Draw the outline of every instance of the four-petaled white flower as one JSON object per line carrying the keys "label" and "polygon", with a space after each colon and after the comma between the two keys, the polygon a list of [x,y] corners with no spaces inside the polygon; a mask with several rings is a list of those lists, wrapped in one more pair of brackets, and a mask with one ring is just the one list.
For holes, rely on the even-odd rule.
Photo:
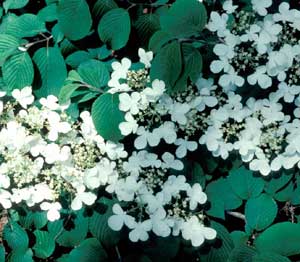
{"label": "four-petaled white flower", "polygon": [[131,216],[126,213],[119,204],[114,204],[112,208],[114,215],[110,216],[108,220],[108,223],[109,227],[115,231],[120,231],[122,228],[124,224],[129,228],[134,228],[136,222],[135,221],[134,217]]}
{"label": "four-petaled white flower", "polygon": [[52,203],[47,202],[43,202],[40,206],[42,210],[48,211],[47,212],[47,217],[49,221],[54,221],[59,219],[60,217],[60,213],[59,211],[62,207],[60,203],[56,202]]}
{"label": "four-petaled white flower", "polygon": [[140,48],[138,49],[138,53],[140,60],[140,62],[144,64],[146,68],[152,67],[151,66],[151,62],[153,58],[153,52],[151,51],[146,52],[144,49]]}
{"label": "four-petaled white flower", "polygon": [[32,104],[34,101],[34,97],[32,94],[32,88],[31,86],[27,86],[20,90],[19,89],[15,89],[12,91],[12,95],[21,106],[26,109],[28,105]]}

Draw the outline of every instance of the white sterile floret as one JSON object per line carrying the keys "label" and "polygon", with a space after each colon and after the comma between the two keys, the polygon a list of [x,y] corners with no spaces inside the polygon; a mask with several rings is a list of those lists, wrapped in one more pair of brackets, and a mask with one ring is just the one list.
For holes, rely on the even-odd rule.
{"label": "white sterile floret", "polygon": [[7,175],[3,174],[0,174],[0,188],[4,188],[5,189],[9,188],[10,184],[10,179]]}
{"label": "white sterile floret", "polygon": [[271,171],[270,163],[269,163],[268,159],[264,158],[260,159],[255,159],[251,161],[249,166],[250,170],[257,171],[259,171],[263,176],[267,176]]}
{"label": "white sterile floret", "polygon": [[276,94],[283,98],[283,99],[286,103],[290,103],[294,102],[296,94],[297,95],[299,95],[300,91],[300,86],[293,85],[291,86],[285,83],[286,82],[281,82],[278,86],[278,91],[277,89]]}
{"label": "white sterile floret", "polygon": [[185,139],[180,138],[176,140],[174,144],[178,146],[175,153],[178,158],[182,158],[186,156],[188,150],[189,151],[194,151],[196,150],[198,146],[197,142],[193,141],[189,141]]}
{"label": "white sterile floret", "polygon": [[135,224],[136,223],[134,218],[126,213],[121,207],[119,204],[114,204],[112,208],[112,210],[114,214],[110,218],[109,216],[108,223],[109,227],[115,231],[120,231],[122,228],[124,224],[129,228],[131,229],[134,228]]}
{"label": "white sterile floret", "polygon": [[229,71],[221,76],[218,82],[220,86],[221,86],[226,89],[231,89],[233,85],[234,86],[240,87],[244,85],[245,81],[245,80],[243,77],[239,76],[237,72],[236,73],[232,67]]}
{"label": "white sterile floret", "polygon": [[150,102],[155,102],[164,94],[165,90],[165,84],[163,81],[156,79],[152,82],[152,86],[151,88],[149,87],[145,88],[141,93],[141,94],[146,96],[147,100]]}
{"label": "white sterile floret", "polygon": [[261,66],[255,69],[257,70],[253,73],[254,74],[248,76],[247,79],[249,84],[254,85],[257,83],[262,89],[266,89],[270,87],[272,84],[272,78],[269,76],[268,76],[266,67],[265,66]]}
{"label": "white sterile floret", "polygon": [[155,214],[150,215],[150,216],[152,223],[152,230],[157,236],[166,237],[170,235],[171,234],[171,230],[170,225],[172,224],[171,220],[167,218],[167,214],[165,210],[163,208],[159,208],[153,213]]}
{"label": "white sterile floret", "polygon": [[181,229],[183,238],[187,240],[191,240],[191,242],[194,247],[198,247],[199,246],[203,243],[205,239],[211,240],[215,238],[217,233],[213,228],[205,227],[199,220],[196,216],[192,216],[192,217],[182,224],[182,228]]}
{"label": "white sterile floret", "polygon": [[282,108],[283,108],[282,104],[271,101],[267,99],[264,99],[263,102],[263,108],[261,109],[261,113],[264,118],[263,123],[266,125],[280,121],[284,120],[284,113],[282,112]]}
{"label": "white sterile floret", "polygon": [[185,103],[181,103],[175,102],[169,112],[171,116],[171,120],[178,123],[182,125],[184,125],[187,123],[187,119],[186,115],[189,111],[191,108],[189,104]]}
{"label": "white sterile floret", "polygon": [[49,131],[48,136],[49,140],[54,141],[55,141],[58,139],[59,133],[61,133],[65,134],[71,131],[72,130],[71,126],[68,122],[64,121],[61,121],[61,118],[59,114],[53,111],[50,111],[47,115],[47,119],[49,123]]}
{"label": "white sterile floret", "polygon": [[137,129],[138,129],[138,125],[136,120],[135,120],[131,114],[132,113],[127,112],[125,115],[125,118],[126,122],[123,122],[119,124],[119,128],[121,132],[122,135],[126,136],[132,133],[136,133]]}
{"label": "white sterile floret", "polygon": [[189,207],[191,210],[195,210],[198,204],[204,204],[207,200],[207,196],[202,190],[202,188],[200,184],[196,183],[191,187],[189,187],[187,191],[187,195],[189,198]]}
{"label": "white sterile floret", "polygon": [[120,143],[115,143],[111,141],[108,141],[102,145],[102,148],[103,150],[108,156],[111,160],[115,160],[119,158],[123,158],[127,157],[128,153],[124,150],[124,145]]}
{"label": "white sterile floret", "polygon": [[[4,102],[0,100],[0,114],[2,114],[4,106],[3,103]],[[6,92],[4,91],[0,91],[0,98],[5,96],[6,94]]]}
{"label": "white sterile floret", "polygon": [[12,95],[21,106],[26,109],[28,105],[32,104],[34,100],[34,96],[32,94],[32,88],[31,86],[27,86],[20,90],[18,89],[16,89],[12,91]]}
{"label": "white sterile floret", "polygon": [[177,176],[171,175],[171,177],[170,175],[165,183],[164,183],[162,188],[163,198],[164,203],[168,203],[171,201],[172,197],[178,195],[180,191],[185,191],[189,188],[189,184],[186,181],[186,177],[182,175]]}
{"label": "white sterile floret", "polygon": [[47,212],[47,217],[49,221],[54,221],[59,219],[60,217],[60,213],[59,211],[62,207],[60,203],[56,202],[52,203],[47,202],[43,202],[40,206],[42,210],[48,211]]}
{"label": "white sterile floret", "polygon": [[85,192],[85,188],[86,187],[82,186],[81,187],[77,189],[77,191],[76,195],[71,204],[72,211],[73,210],[79,210],[82,208],[83,204],[90,205],[94,204],[97,198],[97,196],[93,193],[89,192]]}
{"label": "white sterile floret", "polygon": [[7,209],[12,207],[11,198],[10,200],[11,196],[10,192],[6,191],[7,190],[0,189],[0,203],[4,209]]}
{"label": "white sterile floret", "polygon": [[[170,144],[174,143],[177,137],[177,135],[175,125],[173,122],[167,121],[157,128],[153,130],[153,134],[156,138],[163,139],[166,143]],[[149,144],[150,146],[150,143]]]}
{"label": "white sterile floret", "polygon": [[48,95],[47,98],[41,98],[39,101],[41,105],[48,109],[53,111],[58,110],[64,111],[65,110],[69,107],[70,103],[70,101],[69,100],[66,104],[60,105],[57,97],[53,95]]}
{"label": "white sterile floret", "polygon": [[223,37],[230,32],[229,31],[226,27],[227,27],[228,18],[229,18],[227,14],[223,14],[221,15],[214,11],[212,11],[210,16],[210,20],[207,26],[208,29],[213,32],[217,32],[217,33],[219,37]]}
{"label": "white sterile floret", "polygon": [[240,37],[241,41],[244,42],[252,41],[256,42],[258,40],[259,36],[259,32],[261,31],[261,27],[258,25],[256,24],[252,24],[254,25],[251,25],[249,29],[244,32],[246,33],[241,36]]}
{"label": "white sterile floret", "polygon": [[138,136],[135,140],[134,143],[135,148],[138,149],[142,149],[146,147],[148,143],[152,148],[153,147],[158,145],[161,139],[161,136],[159,132],[153,132],[153,133],[146,129],[142,126],[140,126],[137,130],[137,132],[136,132]]}
{"label": "white sterile floret", "polygon": [[235,12],[235,11],[238,7],[237,5],[233,5],[233,1],[232,0],[228,0],[224,2],[222,8],[223,6],[223,10],[225,10],[227,14],[230,14]]}
{"label": "white sterile floret", "polygon": [[300,30],[300,11],[295,9],[290,9],[290,7],[289,3],[285,2],[284,2],[279,5],[279,13],[274,14],[273,17],[275,21],[289,22],[289,25],[292,27],[298,29],[296,30]]}
{"label": "white sterile floret", "polygon": [[259,15],[264,16],[268,15],[267,14],[267,8],[271,6],[272,4],[272,0],[251,0],[252,6],[255,12],[256,11]]}
{"label": "white sterile floret", "polygon": [[47,164],[52,164],[57,161],[63,162],[69,159],[70,157],[70,151],[71,153],[70,147],[66,146],[60,148],[58,144],[52,143],[45,145],[44,147],[40,153],[43,155]]}
{"label": "white sterile floret", "polygon": [[171,153],[167,152],[165,152],[162,156],[162,160],[163,160],[162,164],[162,168],[166,168],[168,169],[170,168],[176,170],[182,170],[184,167],[183,163],[180,160],[176,159],[175,158]]}
{"label": "white sterile floret", "polygon": [[119,201],[132,201],[142,184],[136,180],[138,179],[132,175],[130,176],[129,176],[124,179],[119,179],[115,185],[115,192]]}
{"label": "white sterile floret", "polygon": [[100,187],[100,185],[105,185],[109,182],[109,177],[114,175],[115,171],[114,170],[116,166],[115,162],[111,162],[106,158],[104,158],[92,168],[85,170],[83,180],[86,186],[90,189],[95,189]]}
{"label": "white sterile floret", "polygon": [[121,93],[119,96],[120,101],[119,105],[119,109],[122,111],[126,112],[128,111],[133,115],[134,115],[138,114],[139,110],[139,101],[141,100],[141,96],[138,92],[134,92],[130,95],[126,93]]}
{"label": "white sterile floret", "polygon": [[214,151],[218,150],[219,146],[219,142],[221,138],[222,140],[223,135],[221,131],[215,127],[210,125],[204,135],[201,136],[199,140],[199,144],[206,144],[207,147],[209,151]]}
{"label": "white sterile floret", "polygon": [[107,92],[112,94],[122,92],[126,92],[131,90],[131,88],[127,85],[129,84],[125,83],[120,84],[119,79],[115,78],[113,78],[109,80],[108,85],[110,88]]}
{"label": "white sterile floret", "polygon": [[112,67],[114,71],[113,72],[111,76],[112,79],[118,79],[123,78],[121,79],[126,79],[127,75],[128,72],[131,66],[131,61],[127,58],[123,58],[121,61],[121,63],[116,61],[112,63]]}
{"label": "white sterile floret", "polygon": [[148,232],[151,231],[152,227],[152,222],[149,218],[148,220],[141,222],[135,222],[134,226],[133,226],[132,230],[129,234],[129,238],[132,242],[136,242],[140,240],[143,241],[144,241],[148,240],[149,236]]}
{"label": "white sterile floret", "polygon": [[151,51],[146,52],[144,49],[140,48],[138,49],[138,53],[140,60],[140,62],[144,64],[146,68],[152,67],[151,66],[151,62],[153,58],[153,52]]}

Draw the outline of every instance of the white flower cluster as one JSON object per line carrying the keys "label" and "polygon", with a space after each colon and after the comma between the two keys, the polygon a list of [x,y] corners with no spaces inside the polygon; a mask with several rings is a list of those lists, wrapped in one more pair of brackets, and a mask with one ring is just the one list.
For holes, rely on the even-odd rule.
{"label": "white flower cluster", "polygon": [[[295,9],[290,9],[289,3],[283,1],[279,6],[279,13],[268,14],[268,8],[272,6],[272,0],[251,0],[253,10],[247,10],[241,6],[240,1],[227,0],[223,5],[223,13],[212,11],[207,27],[210,31],[215,32],[220,39],[220,43],[215,45],[213,51],[218,58],[212,62],[210,67],[212,72],[220,75],[218,84],[226,90],[231,90],[244,85],[246,81],[249,85],[253,86],[257,85],[263,89],[267,89],[275,85],[283,85],[291,91],[289,92],[295,95],[300,93],[300,69],[299,65],[300,57],[300,11]],[[237,1],[237,6],[232,3]]]}
{"label": "white flower cluster", "polygon": [[[126,157],[127,153],[123,149],[123,145],[104,141],[96,132],[89,112],[81,112],[81,120],[77,122],[72,121],[65,112],[69,105],[59,105],[56,97],[51,95],[35,102],[31,87],[26,87],[21,90],[14,90],[11,97],[1,91],[0,112],[0,156],[1,160],[0,169],[0,204],[6,209],[11,208],[13,204],[25,203],[30,207],[39,205],[42,210],[46,210],[48,219],[53,221],[59,218],[62,207],[60,203],[60,197],[64,195],[72,198],[71,209],[76,210],[81,208],[82,204],[91,205],[96,201],[97,193],[94,189],[102,185],[106,185],[114,181],[114,172],[110,170],[115,165],[114,160],[118,158]],[[101,169],[101,178],[94,183],[93,179],[98,178]]]}
{"label": "white flower cluster", "polygon": [[[199,113],[207,107],[213,107],[219,102],[211,93],[214,87],[191,91],[173,98],[167,95],[164,82],[157,79],[150,82],[148,69],[151,67],[152,53],[139,49],[140,62],[144,64],[143,68],[137,70],[131,69],[132,65],[130,60],[126,58],[112,64],[113,70],[109,84],[111,88],[108,92],[119,93],[119,109],[125,113],[125,121],[119,124],[120,132],[125,136],[131,136],[134,140],[134,150],[127,159],[118,161],[116,166],[117,180],[106,187],[106,191],[115,195],[119,202],[113,206],[113,215],[109,218],[108,223],[113,230],[119,231],[125,226],[130,229],[129,238],[134,242],[140,240],[144,241],[148,239],[150,230],[158,236],[166,237],[171,234],[176,236],[181,233],[184,239],[191,240],[192,246],[200,246],[207,239],[215,239],[216,231],[209,227],[205,226],[203,205],[208,200],[199,183],[191,185],[187,182],[184,175],[175,175],[173,171],[180,172],[185,167],[180,159],[186,156],[187,152],[197,150],[198,143],[192,140],[201,125],[203,118]],[[168,151],[166,145],[174,148],[175,154]],[[159,146],[165,150],[159,153]]]}

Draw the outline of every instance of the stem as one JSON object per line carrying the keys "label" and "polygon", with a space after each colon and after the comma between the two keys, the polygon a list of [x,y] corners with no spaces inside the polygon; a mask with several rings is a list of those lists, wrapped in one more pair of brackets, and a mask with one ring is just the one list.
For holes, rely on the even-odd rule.
{"label": "stem", "polygon": [[[33,46],[39,43],[47,42],[47,47],[49,42],[53,37],[52,35],[50,36],[40,40],[38,40],[34,42],[29,43],[24,45],[25,48],[28,49]],[[42,34],[41,34],[44,38],[46,36]]]}
{"label": "stem", "polygon": [[103,95],[104,91],[100,89],[88,84],[84,82],[79,81],[75,81],[77,82],[84,87],[91,89],[91,90],[96,92],[101,93],[102,93]]}
{"label": "stem", "polygon": [[226,212],[227,214],[232,216],[243,220],[246,221],[245,215],[241,213],[237,212],[229,211]]}
{"label": "stem", "polygon": [[118,261],[122,262],[120,261],[122,261],[122,258],[120,252],[117,245],[116,247],[115,245],[116,254],[117,252]]}

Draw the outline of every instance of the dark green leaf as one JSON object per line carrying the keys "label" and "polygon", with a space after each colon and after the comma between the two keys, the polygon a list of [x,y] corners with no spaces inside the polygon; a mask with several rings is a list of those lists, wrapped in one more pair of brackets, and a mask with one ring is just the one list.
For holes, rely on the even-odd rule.
{"label": "dark green leaf", "polygon": [[93,103],[92,110],[92,116],[95,127],[98,132],[104,139],[109,140],[115,141],[115,142],[119,140],[123,137],[119,129],[119,124],[124,121],[124,113],[119,110],[119,99],[118,94],[113,94],[107,93],[102,95]]}
{"label": "dark green leaf", "polygon": [[124,47],[128,41],[131,29],[131,26],[129,14],[127,10],[120,8],[116,8],[118,9],[113,9],[107,12],[101,19],[98,28],[98,32],[101,40],[105,43],[110,45],[113,50],[117,50]]}
{"label": "dark green leaf", "polygon": [[98,0],[94,5],[93,9],[92,10],[93,15],[98,19],[104,15],[104,14],[112,9],[118,8],[118,5],[112,0]]}
{"label": "dark green leaf", "polygon": [[246,224],[246,228],[251,230],[250,231],[256,230],[259,231],[264,229],[274,222],[275,217],[276,219],[277,211],[277,205],[273,198],[270,196],[266,194],[261,194],[260,196],[256,198],[250,199],[246,202],[245,210]]}
{"label": "dark green leaf", "polygon": [[73,68],[77,68],[81,63],[86,61],[92,58],[92,55],[89,53],[85,51],[77,51],[73,53],[66,58],[66,63],[69,65]]}
{"label": "dark green leaf", "polygon": [[19,89],[26,87],[24,86],[29,86],[31,85],[33,81],[34,73],[32,61],[30,57],[27,52],[21,52],[19,53],[11,56],[4,64],[2,69],[3,73],[3,78],[5,83],[8,88],[8,90]]}
{"label": "dark green leaf", "polygon": [[50,94],[58,95],[63,84],[67,76],[67,71],[65,63],[62,55],[57,47],[52,47],[48,48],[40,48],[34,55],[33,59],[37,66],[39,70],[41,76],[42,82],[42,87],[38,90],[37,94],[45,97]]}
{"label": "dark green leaf", "polygon": [[24,7],[28,4],[29,0],[5,0],[3,4],[3,6],[5,10],[6,13],[9,9],[19,9]]}
{"label": "dark green leaf", "polygon": [[300,224],[296,224],[288,222],[278,223],[273,225],[267,229],[263,232],[256,238],[254,243],[257,249],[262,253],[267,252],[271,252],[285,256],[290,256],[300,254]]}
{"label": "dark green leaf", "polygon": [[235,194],[236,194],[241,198],[245,200],[259,196],[263,190],[264,186],[264,181],[261,177],[255,176],[254,176],[252,171],[250,171],[243,166],[237,169],[234,169],[229,172],[228,181],[231,187]]}
{"label": "dark green leaf", "polygon": [[34,234],[36,238],[36,242],[33,248],[33,249],[35,252],[35,256],[40,258],[45,259],[49,257],[53,252],[55,248],[55,241],[53,237],[49,232],[45,231],[36,230],[35,229]]}
{"label": "dark green leaf", "polygon": [[83,38],[89,34],[92,23],[92,18],[90,12],[89,7],[86,0],[61,0],[58,4],[57,10],[58,18],[58,23],[62,31],[68,39],[73,40],[78,40]]}
{"label": "dark green leaf", "polygon": [[26,232],[20,225],[15,222],[11,222],[10,220],[4,227],[3,234],[3,238],[7,243],[11,249],[16,250],[25,250],[28,248],[29,240]]}

